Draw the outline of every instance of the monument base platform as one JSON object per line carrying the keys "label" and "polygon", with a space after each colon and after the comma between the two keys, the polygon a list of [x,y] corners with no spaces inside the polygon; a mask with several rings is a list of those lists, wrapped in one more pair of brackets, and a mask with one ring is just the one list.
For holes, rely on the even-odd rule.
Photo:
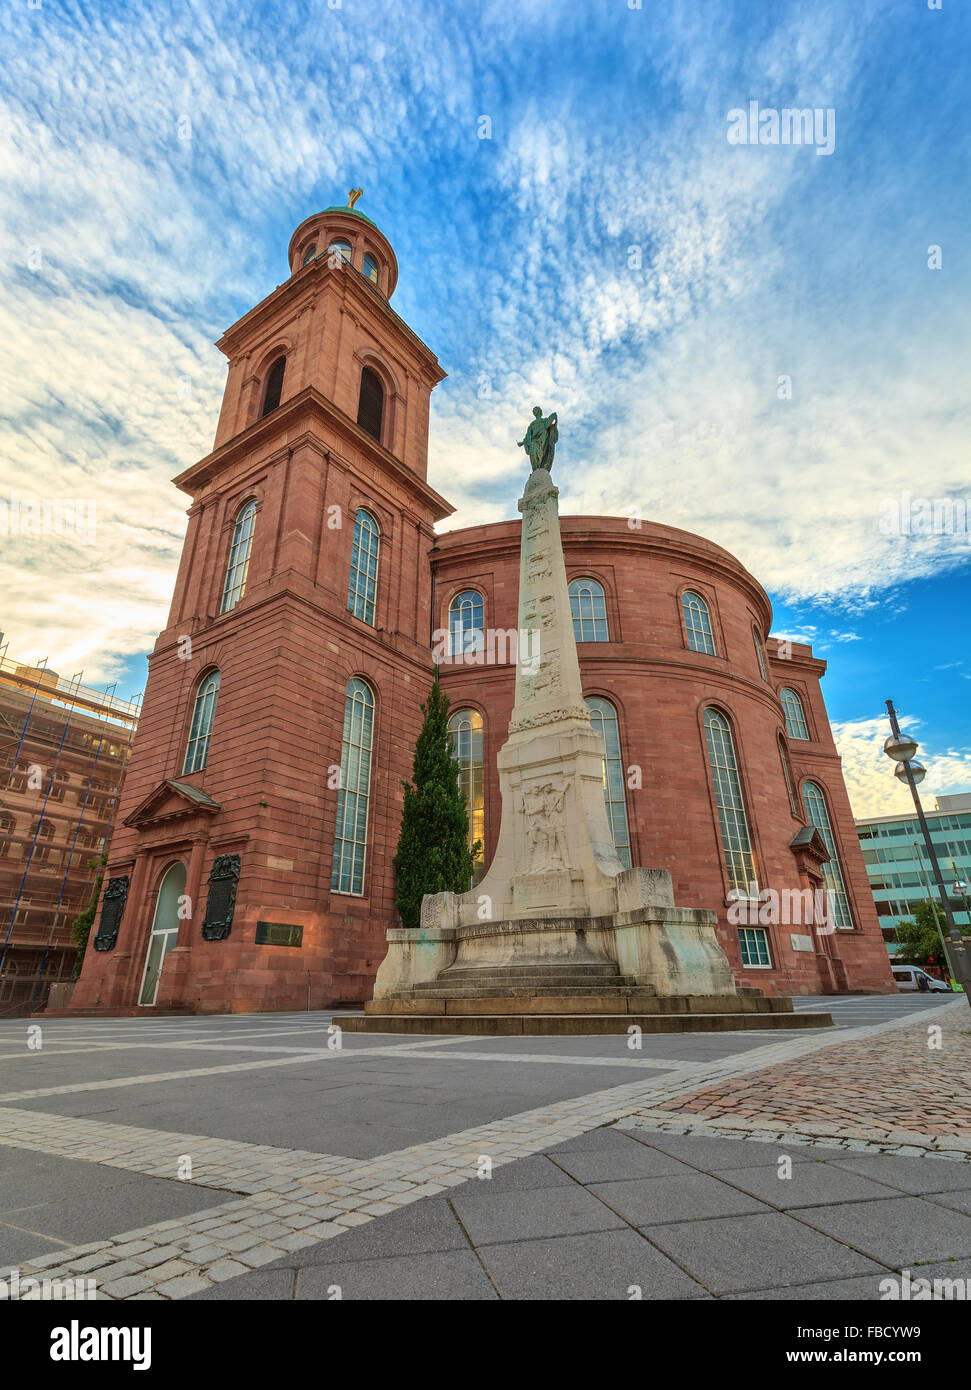
{"label": "monument base platform", "polygon": [[825,1012],[794,1012],[791,998],[744,995],[653,997],[635,989],[602,994],[475,997],[378,998],[365,1004],[365,1012],[338,1018],[340,1028],[350,1032],[377,1033],[564,1036],[568,1035],[625,1034],[635,1025],[645,1033],[665,1033],[803,1029],[833,1026],[832,1016]]}

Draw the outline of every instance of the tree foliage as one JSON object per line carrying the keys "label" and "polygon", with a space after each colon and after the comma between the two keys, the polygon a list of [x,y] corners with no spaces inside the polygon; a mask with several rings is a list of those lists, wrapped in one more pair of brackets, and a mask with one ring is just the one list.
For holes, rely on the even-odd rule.
{"label": "tree foliage", "polygon": [[[71,927],[71,934],[78,947],[78,953],[75,964],[73,979],[77,979],[80,973],[92,926],[94,922],[105,871],[106,858],[102,857],[98,862],[98,871],[88,906],[76,917]],[[96,861],[89,861],[89,867],[94,867]]]}
{"label": "tree foliage", "polygon": [[481,845],[469,846],[469,813],[467,799],[459,784],[459,766],[452,753],[452,742],[447,726],[449,702],[436,677],[427,700],[422,706],[424,722],[415,748],[412,783],[404,782],[404,806],[397,850],[393,863],[396,879],[396,903],[404,927],[419,927],[422,896],[445,891],[464,892],[471,886],[474,862]]}
{"label": "tree foliage", "polygon": [[912,918],[897,924],[896,937],[901,949],[894,954],[894,960],[900,963],[934,967],[948,975],[947,963],[937,926],[939,922],[942,932],[947,933],[946,917],[940,904],[929,900],[923,900],[915,904]]}

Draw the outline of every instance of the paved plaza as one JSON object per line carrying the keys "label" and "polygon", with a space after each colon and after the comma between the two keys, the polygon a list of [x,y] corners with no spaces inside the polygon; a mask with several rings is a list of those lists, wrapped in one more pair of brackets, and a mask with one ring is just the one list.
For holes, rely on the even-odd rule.
{"label": "paved plaza", "polygon": [[102,1299],[880,1299],[881,1283],[907,1269],[916,1277],[971,1281],[971,1017],[964,999],[902,995],[798,1000],[797,1009],[830,1009],[837,1027],[811,1032],[584,1037],[420,1038],[340,1033],[340,1014],[40,1021],[0,1021],[0,1278],[77,1279]]}

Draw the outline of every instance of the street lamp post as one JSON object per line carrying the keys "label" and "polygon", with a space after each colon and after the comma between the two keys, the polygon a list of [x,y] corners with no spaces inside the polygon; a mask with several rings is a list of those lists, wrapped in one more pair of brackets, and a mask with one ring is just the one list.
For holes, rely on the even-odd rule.
{"label": "street lamp post", "polygon": [[925,769],[913,761],[918,747],[915,740],[902,736],[892,699],[887,699],[886,705],[893,735],[885,741],[884,752],[896,762],[895,775],[902,781],[906,781],[910,789],[928,859],[930,863],[948,927],[949,941],[946,946],[951,975],[961,984],[971,1008],[971,962],[962,936],[951,911],[948,893],[916,786],[926,774]]}

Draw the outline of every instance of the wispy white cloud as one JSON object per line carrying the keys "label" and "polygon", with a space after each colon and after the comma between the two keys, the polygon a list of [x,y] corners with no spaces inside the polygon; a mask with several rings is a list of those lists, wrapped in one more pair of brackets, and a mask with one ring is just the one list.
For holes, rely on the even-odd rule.
{"label": "wispy white cloud", "polygon": [[[563,511],[642,513],[726,544],[779,596],[839,601],[850,623],[892,585],[966,560],[968,538],[885,535],[880,503],[899,494],[964,495],[968,416],[961,271],[951,256],[946,281],[923,268],[923,248],[949,225],[910,193],[921,160],[872,129],[872,52],[903,11],[867,0],[855,6],[704,7],[680,2],[651,13],[495,0],[476,18],[436,0],[408,6],[282,7],[271,16],[219,0],[203,7],[84,10],[67,2],[59,11],[8,7],[0,18],[6,65],[0,83],[0,173],[11,191],[0,239],[0,367],[15,385],[0,433],[0,490],[97,498],[97,547],[19,539],[0,554],[0,575],[17,652],[86,663],[89,677],[110,676],[164,624],[183,531],[185,501],[167,481],[210,448],[225,370],[211,340],[283,278],[291,226],[356,183],[396,244],[403,273],[395,307],[438,351],[450,375],[433,400],[429,477],[459,508],[449,527],[513,516],[524,463],[515,443],[535,402],[560,412],[559,480]],[[728,147],[724,114],[749,98],[838,108],[838,152]],[[858,634],[822,625],[816,644],[853,642]],[[477,140],[477,118],[492,116],[492,140]],[[777,398],[781,375],[792,377],[792,399]],[[869,193],[857,197],[862,157]]]}
{"label": "wispy white cloud", "polygon": [[[843,773],[854,814],[858,818],[912,812],[913,804],[909,789],[894,776],[894,764],[882,751],[889,731],[885,717],[833,723],[833,732],[843,765]],[[920,785],[920,793],[926,809],[933,809],[935,796],[971,791],[971,748],[949,748],[939,752],[930,745],[921,747],[917,758],[926,769],[928,775]],[[900,716],[899,723],[903,730],[920,739],[921,722],[914,717]]]}

